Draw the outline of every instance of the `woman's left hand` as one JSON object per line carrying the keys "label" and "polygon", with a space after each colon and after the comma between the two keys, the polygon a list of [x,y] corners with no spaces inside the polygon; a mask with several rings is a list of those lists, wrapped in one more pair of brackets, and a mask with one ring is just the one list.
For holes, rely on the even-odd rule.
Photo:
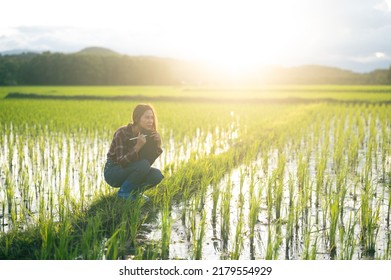
{"label": "woman's left hand", "polygon": [[156,131],[152,131],[152,134],[151,132],[150,136],[156,144],[160,146],[161,144],[161,139],[160,134]]}

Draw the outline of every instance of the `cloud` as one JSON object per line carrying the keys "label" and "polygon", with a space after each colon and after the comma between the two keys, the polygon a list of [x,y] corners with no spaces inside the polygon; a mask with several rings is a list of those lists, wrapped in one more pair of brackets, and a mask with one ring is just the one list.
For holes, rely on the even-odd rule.
{"label": "cloud", "polygon": [[[21,27],[9,28],[7,32],[2,32],[3,36],[0,37],[0,51],[8,50],[13,49],[30,49],[39,51],[48,50],[52,50],[57,47],[59,47],[66,42],[66,38],[70,38],[63,29],[60,33],[56,28],[50,27],[35,27],[23,26]],[[59,49],[64,49],[65,46]]]}
{"label": "cloud", "polygon": [[381,58],[385,58],[386,56],[386,54],[382,52],[377,52],[376,51],[375,56],[380,59]]}
{"label": "cloud", "polygon": [[[148,55],[167,56],[171,47],[165,43],[164,33],[158,34],[158,30],[145,33],[125,28],[101,27],[83,27],[61,26],[19,26],[21,27],[10,28],[6,30],[0,29],[0,52],[16,49],[28,49],[38,51],[42,51],[63,52],[68,53],[78,51],[86,47],[95,46],[106,47],[123,54],[138,55]],[[171,56],[176,54],[171,51]]]}
{"label": "cloud", "polygon": [[365,56],[353,57],[349,58],[353,61],[363,63],[370,63],[380,61],[391,61],[391,56],[385,53],[381,52],[376,52]]}
{"label": "cloud", "polygon": [[377,3],[374,7],[375,11],[376,10],[387,12],[391,12],[391,0],[386,0],[388,1],[384,1],[380,3]]}

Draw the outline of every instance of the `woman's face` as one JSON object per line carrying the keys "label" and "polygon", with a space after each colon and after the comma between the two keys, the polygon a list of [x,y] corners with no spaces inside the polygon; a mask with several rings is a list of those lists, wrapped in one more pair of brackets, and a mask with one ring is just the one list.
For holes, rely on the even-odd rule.
{"label": "woman's face", "polygon": [[144,112],[145,113],[141,116],[138,126],[139,124],[139,128],[149,131],[153,130],[154,126],[154,116],[152,110],[148,110]]}

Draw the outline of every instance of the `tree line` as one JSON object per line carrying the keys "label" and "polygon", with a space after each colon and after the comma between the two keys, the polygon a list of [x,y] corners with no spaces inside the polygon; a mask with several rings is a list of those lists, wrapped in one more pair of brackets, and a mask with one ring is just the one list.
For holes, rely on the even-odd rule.
{"label": "tree line", "polygon": [[17,55],[0,55],[0,85],[141,85],[225,85],[234,82],[239,84],[255,86],[265,84],[350,84],[387,85],[391,84],[391,69],[381,69],[368,73],[356,73],[342,69],[319,66],[305,66],[292,68],[272,67],[267,69],[263,68],[240,80],[236,80],[212,70],[201,63],[157,57],[120,55],[113,52],[88,52],[69,54],[45,52],[40,54],[34,53],[25,53]]}

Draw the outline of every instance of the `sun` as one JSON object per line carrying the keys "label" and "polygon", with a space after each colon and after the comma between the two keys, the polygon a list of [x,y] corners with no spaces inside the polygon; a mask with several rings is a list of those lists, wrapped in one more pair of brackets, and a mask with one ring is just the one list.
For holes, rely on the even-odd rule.
{"label": "sun", "polygon": [[271,65],[277,65],[293,63],[293,57],[311,47],[312,37],[308,33],[313,31],[307,25],[305,10],[296,6],[290,1],[243,1],[235,5],[228,1],[223,2],[217,1],[220,5],[216,6],[213,0],[206,10],[197,10],[197,6],[192,7],[194,14],[188,18],[180,17],[181,21],[178,25],[178,17],[173,16],[171,24],[167,24],[172,31],[171,36],[167,38],[183,57],[189,57],[193,59],[199,59],[208,63],[212,69],[218,70],[232,78],[239,78],[245,76],[254,71],[260,66]]}

